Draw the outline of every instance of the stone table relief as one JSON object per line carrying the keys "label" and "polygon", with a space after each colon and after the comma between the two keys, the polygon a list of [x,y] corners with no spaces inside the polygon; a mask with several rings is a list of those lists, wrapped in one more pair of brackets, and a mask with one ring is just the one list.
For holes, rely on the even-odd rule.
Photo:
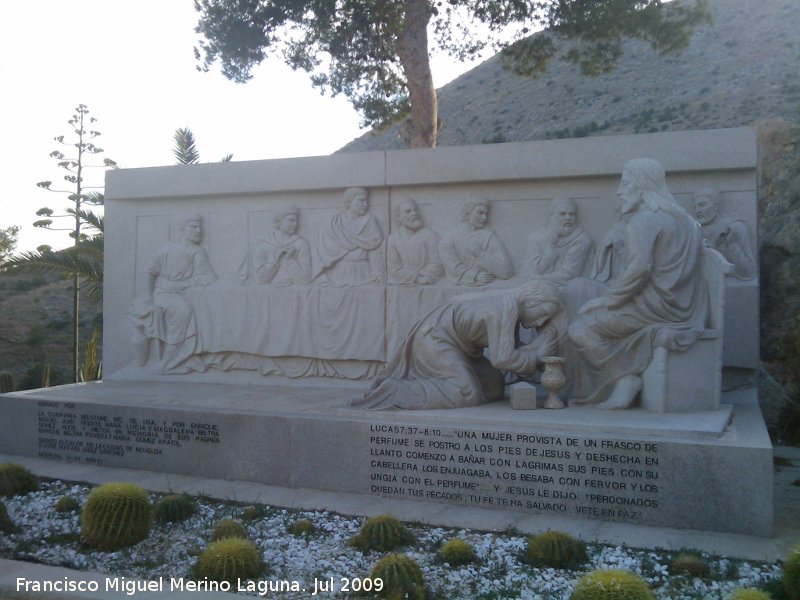
{"label": "stone table relief", "polygon": [[314,279],[331,286],[341,287],[383,283],[385,270],[383,245],[384,237],[376,217],[369,212],[369,195],[367,189],[355,187],[345,190],[344,195],[345,210],[337,215],[320,230],[314,244]]}
{"label": "stone table relief", "polygon": [[684,352],[696,341],[704,330],[708,311],[708,293],[700,269],[702,232],[696,221],[678,205],[667,189],[663,167],[652,159],[635,159],[626,163],[618,190],[624,224],[627,264],[618,279],[610,283],[602,295],[585,303],[569,328],[569,336],[595,377],[594,392],[583,402],[598,403],[601,408],[619,409],[631,407],[642,387],[641,375],[650,363],[656,346]]}
{"label": "stone table relief", "polygon": [[709,187],[699,190],[694,196],[695,214],[703,229],[703,234],[713,248],[720,252],[726,260],[734,265],[734,276],[742,280],[749,280],[755,277],[757,270],[756,259],[747,226],[743,221],[723,217],[721,213],[722,209],[722,196],[716,188]]}
{"label": "stone table relief", "polygon": [[271,284],[277,286],[308,283],[311,279],[311,252],[309,242],[297,234],[299,225],[300,211],[296,206],[289,206],[278,211],[274,218],[275,230],[252,245],[239,270],[239,274],[245,284]]}
{"label": "stone table relief", "polygon": [[439,250],[448,278],[453,282],[460,285],[480,286],[488,284],[498,279],[504,280],[509,279],[514,275],[514,266],[503,243],[494,232],[486,227],[490,213],[490,203],[486,201],[465,203],[462,215],[463,222],[454,230],[442,239]]}
{"label": "stone table relief", "polygon": [[532,234],[528,241],[529,274],[534,277],[546,279],[559,284],[563,284],[584,274],[587,260],[593,249],[593,242],[586,232],[577,225],[577,206],[571,198],[557,197],[551,201],[548,223],[545,228]]}
{"label": "stone table relief", "polygon": [[[561,299],[555,287],[549,282],[535,281],[519,288],[489,291],[458,296],[433,310],[414,325],[403,343],[373,383],[370,391],[361,399],[353,401],[352,406],[374,409],[398,408],[411,409],[454,408],[475,405],[504,398],[504,370],[528,376],[535,370],[542,357],[552,354],[557,344],[557,329],[550,323],[561,309]],[[540,328],[540,333],[530,345],[516,347],[514,333],[518,324]]]}
{"label": "stone table relief", "polygon": [[129,313],[135,323],[134,346],[140,365],[144,366],[148,360],[152,340],[156,342],[158,359],[157,370],[166,373],[185,373],[193,369],[185,364],[198,350],[197,323],[194,309],[187,296],[193,288],[204,287],[214,282],[216,278],[205,251],[200,245],[203,233],[201,216],[192,216],[185,219],[182,225],[180,241],[168,244],[158,251],[147,270],[147,283],[146,296],[135,301]]}

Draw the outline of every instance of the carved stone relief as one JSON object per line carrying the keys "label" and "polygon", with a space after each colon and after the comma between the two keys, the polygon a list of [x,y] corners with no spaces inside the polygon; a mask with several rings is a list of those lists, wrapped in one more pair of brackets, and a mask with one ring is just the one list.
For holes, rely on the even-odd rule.
{"label": "carved stone relief", "polygon": [[743,221],[724,217],[721,213],[723,209],[722,196],[715,187],[706,187],[695,193],[694,198],[695,214],[703,229],[703,235],[710,245],[721,253],[727,261],[734,265],[733,275],[737,278],[743,280],[752,280],[757,274],[757,264],[747,225]]}
{"label": "carved stone relief", "polygon": [[546,227],[531,234],[528,243],[529,262],[528,269],[530,276],[546,279],[555,283],[563,284],[584,274],[593,246],[592,240],[586,232],[577,225],[577,206],[573,200],[563,197],[558,197],[551,200],[549,220]]}
{"label": "carved stone relief", "polygon": [[369,212],[369,194],[365,188],[348,188],[344,193],[345,210],[337,215],[324,227],[320,230],[314,244],[314,279],[331,286],[358,286],[372,284],[383,284],[385,277],[384,251],[383,247],[384,237],[376,217]]}
{"label": "carved stone relief", "polygon": [[467,203],[463,206],[462,223],[442,239],[439,250],[448,278],[457,285],[482,286],[497,280],[508,280],[514,275],[514,265],[505,247],[499,237],[487,226],[490,214],[490,203],[485,201]]}

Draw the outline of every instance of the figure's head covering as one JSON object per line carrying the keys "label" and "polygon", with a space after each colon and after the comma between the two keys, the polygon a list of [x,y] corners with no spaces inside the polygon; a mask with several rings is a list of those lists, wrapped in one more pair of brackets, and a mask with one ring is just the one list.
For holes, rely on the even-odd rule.
{"label": "figure's head covering", "polygon": [[631,181],[642,193],[643,200],[647,207],[656,213],[660,210],[681,219],[690,218],[687,212],[677,203],[667,187],[664,167],[657,160],[646,158],[630,159],[625,165],[623,170]]}

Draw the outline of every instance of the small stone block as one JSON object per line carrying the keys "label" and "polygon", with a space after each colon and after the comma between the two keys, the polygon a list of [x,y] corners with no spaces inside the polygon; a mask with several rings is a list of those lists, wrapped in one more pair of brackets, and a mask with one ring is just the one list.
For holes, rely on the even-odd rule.
{"label": "small stone block", "polygon": [[535,386],[526,382],[518,382],[510,386],[511,393],[510,396],[510,401],[512,409],[521,410],[531,410],[537,408],[537,391]]}

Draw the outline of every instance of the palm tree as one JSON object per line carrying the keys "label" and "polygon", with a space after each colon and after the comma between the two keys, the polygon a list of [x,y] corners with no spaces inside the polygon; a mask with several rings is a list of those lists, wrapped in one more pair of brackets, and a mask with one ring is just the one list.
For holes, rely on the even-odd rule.
{"label": "palm tree", "polygon": [[91,300],[99,303],[102,299],[104,243],[104,217],[89,211],[81,210],[77,214],[84,222],[96,229],[97,233],[82,238],[77,245],[55,251],[46,246],[34,251],[24,252],[5,260],[0,268],[0,272],[11,274],[48,274],[71,278],[76,272],[80,280],[80,288],[86,292]]}

